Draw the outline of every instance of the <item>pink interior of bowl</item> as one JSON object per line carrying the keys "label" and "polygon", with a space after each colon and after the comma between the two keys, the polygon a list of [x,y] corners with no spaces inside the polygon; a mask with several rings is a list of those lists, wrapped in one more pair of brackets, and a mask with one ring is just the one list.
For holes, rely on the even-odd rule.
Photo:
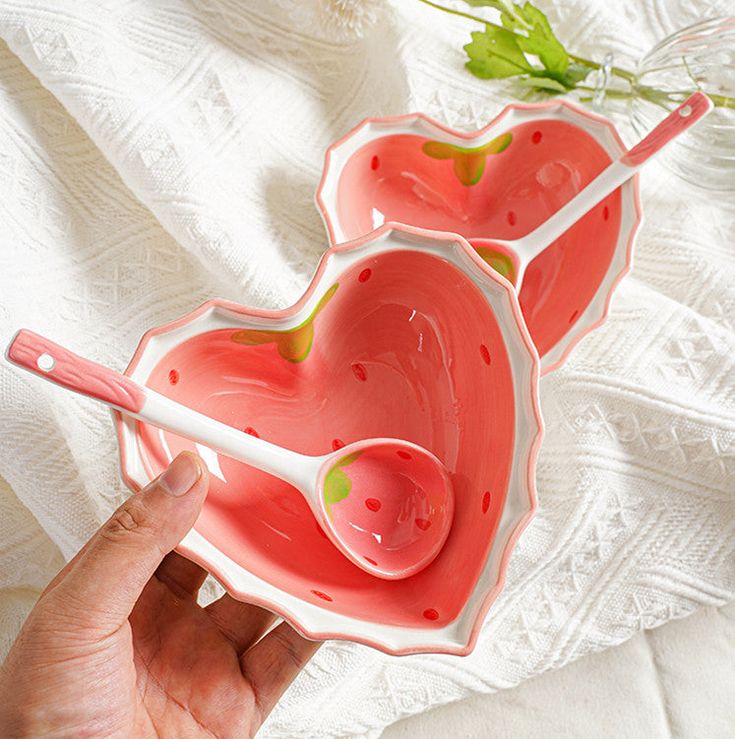
{"label": "pink interior of bowl", "polygon": [[378,580],[344,558],[322,533],[298,491],[282,481],[170,434],[138,423],[138,444],[149,474],[154,475],[178,452],[186,447],[202,453],[211,471],[211,491],[195,528],[234,561],[279,588],[339,613],[382,623],[422,627],[441,626],[454,619],[464,605],[484,565],[502,509],[511,468],[514,439],[514,389],[509,362],[496,319],[481,292],[458,268],[435,255],[401,250],[369,257],[339,277],[337,288],[313,320],[313,342],[300,362],[284,358],[284,340],[256,342],[252,335],[228,329],[213,330],[188,339],[164,356],[147,381],[152,388],[229,424],[302,453],[321,454],[365,437],[399,437],[434,451],[452,475],[456,499],[455,519],[447,543],[437,559],[419,574],[401,581]]}
{"label": "pink interior of bowl", "polygon": [[[390,135],[373,140],[351,156],[341,173],[337,188],[337,216],[346,241],[365,234],[386,220],[425,228],[459,233],[470,241],[487,238],[515,239],[531,231],[567,202],[612,160],[594,137],[570,122],[543,118],[506,129],[513,136],[507,148],[484,157],[484,170],[475,184],[463,184],[455,171],[455,158],[440,159],[427,155],[423,146],[431,140],[417,135]],[[609,267],[618,239],[621,216],[621,195],[617,190],[590,212],[528,267],[519,299],[530,333],[542,357],[563,337],[592,300]]]}

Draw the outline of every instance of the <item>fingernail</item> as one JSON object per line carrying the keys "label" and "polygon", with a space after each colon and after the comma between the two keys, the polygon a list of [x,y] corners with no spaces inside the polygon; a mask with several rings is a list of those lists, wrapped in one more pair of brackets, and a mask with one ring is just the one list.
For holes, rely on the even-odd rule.
{"label": "fingernail", "polygon": [[189,492],[201,476],[201,470],[193,454],[183,453],[177,456],[170,465],[163,473],[159,479],[159,485],[167,492],[171,495],[177,497],[182,496]]}

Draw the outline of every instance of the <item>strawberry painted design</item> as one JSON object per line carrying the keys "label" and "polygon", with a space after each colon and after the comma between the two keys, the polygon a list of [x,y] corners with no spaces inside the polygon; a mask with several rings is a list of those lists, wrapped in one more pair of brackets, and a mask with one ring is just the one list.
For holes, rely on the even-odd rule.
{"label": "strawberry painted design", "polygon": [[310,353],[314,336],[314,321],[316,317],[331,299],[339,287],[339,283],[334,283],[326,292],[307,319],[293,329],[284,330],[246,329],[234,332],[231,338],[236,343],[250,346],[275,343],[280,356],[289,362],[298,363],[304,361]]}
{"label": "strawberry painted design", "polygon": [[472,186],[479,182],[484,172],[487,157],[494,154],[498,154],[508,148],[512,141],[512,133],[505,133],[478,147],[462,147],[439,141],[428,141],[422,145],[422,151],[430,157],[439,160],[452,159],[454,163],[454,172],[458,180],[465,186]]}
{"label": "strawberry painted design", "polygon": [[[383,445],[339,457],[325,475],[323,483],[323,494],[329,525],[340,531],[340,538],[349,545],[351,550],[375,566],[386,570],[400,571],[401,563],[419,561],[431,549],[434,541],[444,541],[451,523],[451,515],[446,514],[446,499],[441,493],[442,487],[435,468],[427,461],[401,450],[397,451],[390,445]],[[388,490],[394,491],[389,495],[383,494]]]}

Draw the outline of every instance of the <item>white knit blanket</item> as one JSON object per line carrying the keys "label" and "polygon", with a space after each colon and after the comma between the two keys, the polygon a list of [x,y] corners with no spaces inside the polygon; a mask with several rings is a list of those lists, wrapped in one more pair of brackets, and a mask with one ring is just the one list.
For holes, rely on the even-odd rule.
{"label": "white knit blanket", "polygon": [[[263,307],[287,306],[303,292],[327,239],[312,200],[326,146],[366,116],[421,110],[453,126],[476,129],[499,111],[510,95],[508,85],[476,80],[463,69],[461,46],[473,24],[440,14],[412,0],[396,0],[386,8],[357,0],[250,0],[0,0],[0,322],[1,344],[21,325],[37,330],[113,367],[124,368],[144,330],[180,315],[213,295]],[[392,657],[348,642],[323,646],[271,716],[262,737],[376,736],[395,719],[471,693],[493,691],[627,639],[637,631],[735,596],[735,198],[707,198],[655,163],[642,174],[644,217],[633,273],[621,284],[608,322],[579,345],[565,366],[541,382],[547,431],[538,468],[539,512],[513,555],[506,589],[490,612],[477,648],[468,658],[437,656]],[[0,370],[0,624],[4,653],[42,585],[127,494],[119,478],[116,442],[108,412],[97,405],[3,366]],[[587,56],[614,49],[617,61],[631,63],[668,32],[732,5],[731,0],[620,0],[540,0],[565,43]],[[633,139],[623,110],[616,121],[629,143]],[[350,7],[364,33],[359,39],[351,29]]]}

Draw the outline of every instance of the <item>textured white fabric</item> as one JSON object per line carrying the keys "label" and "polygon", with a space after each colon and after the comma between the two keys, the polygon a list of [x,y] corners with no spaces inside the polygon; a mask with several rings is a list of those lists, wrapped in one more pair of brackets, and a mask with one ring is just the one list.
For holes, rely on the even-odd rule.
{"label": "textured white fabric", "polygon": [[492,736],[507,739],[588,739],[601,736],[621,739],[732,739],[735,722],[735,658],[735,601],[720,607],[704,607],[691,615],[639,633],[621,645],[585,657],[554,671],[537,676],[511,689],[487,695],[477,695],[406,718],[387,728],[382,739],[487,739]]}
{"label": "textured white fabric", "polygon": [[[510,95],[510,85],[477,81],[462,69],[461,46],[473,25],[405,0],[344,19],[349,0],[263,3],[234,0],[99,0],[0,0],[0,138],[0,340],[4,345],[18,326],[32,327],[114,367],[124,367],[144,329],[176,317],[214,294],[261,307],[285,306],[301,295],[327,239],[312,201],[326,146],[365,116],[422,110],[452,125],[475,129],[497,113]],[[641,629],[735,597],[735,207],[731,198],[708,199],[654,163],[642,176],[646,221],[639,237],[635,269],[619,289],[608,323],[579,345],[566,365],[541,382],[547,432],[538,468],[540,511],[513,555],[506,589],[489,615],[476,651],[468,658],[429,656],[395,658],[344,642],[323,647],[268,720],[262,737],[375,735],[394,719],[471,693],[496,690],[626,639]],[[0,475],[8,484],[0,492],[0,627],[6,648],[39,587],[127,494],[119,480],[115,436],[106,410],[4,366],[0,371]],[[633,60],[665,34],[733,2],[562,0],[542,3],[563,39],[584,54],[613,49],[619,61]],[[623,110],[617,121],[630,142]]]}

